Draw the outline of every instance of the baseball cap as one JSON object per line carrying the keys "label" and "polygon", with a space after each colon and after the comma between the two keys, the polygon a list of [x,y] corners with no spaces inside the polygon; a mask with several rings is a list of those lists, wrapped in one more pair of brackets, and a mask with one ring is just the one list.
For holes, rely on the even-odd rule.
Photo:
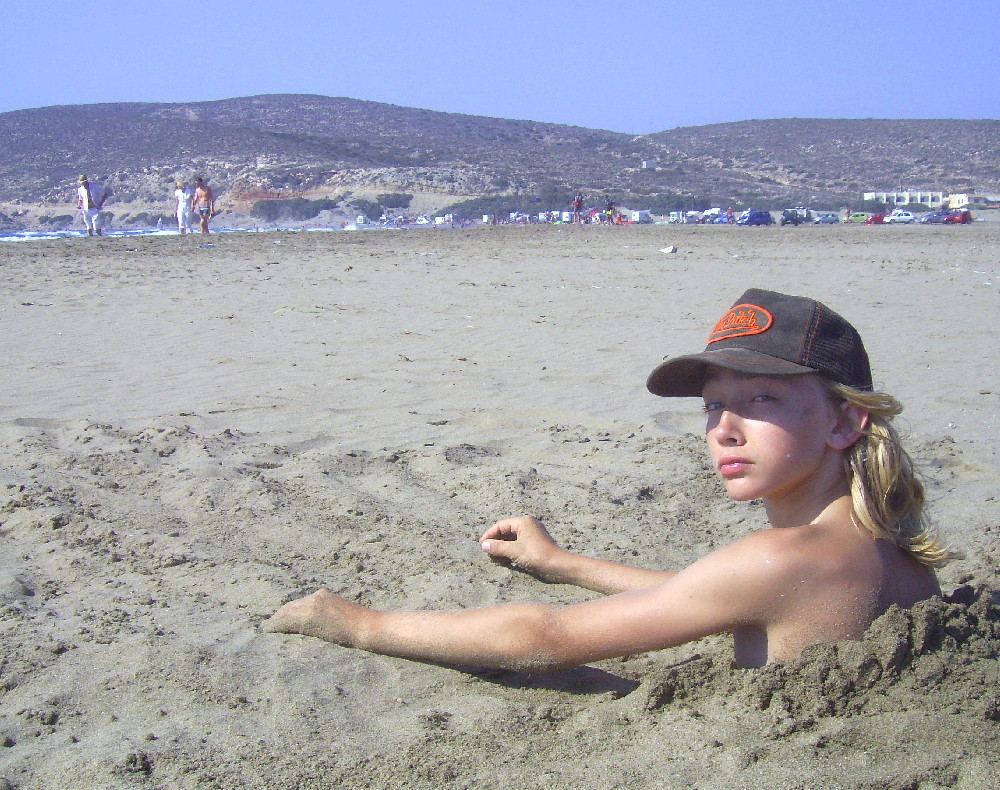
{"label": "baseball cap", "polygon": [[841,316],[816,300],[759,289],[750,289],[743,294],[714,326],[703,352],[668,359],[657,367],[647,379],[647,389],[654,394],[667,397],[699,397],[710,365],[741,372],[760,375],[795,375],[818,372],[836,382],[862,390],[872,390],[872,378],[868,356],[858,331]]}

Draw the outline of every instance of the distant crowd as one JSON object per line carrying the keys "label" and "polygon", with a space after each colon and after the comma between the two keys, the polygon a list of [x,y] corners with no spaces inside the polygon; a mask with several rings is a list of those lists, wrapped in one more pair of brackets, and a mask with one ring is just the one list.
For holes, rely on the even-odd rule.
{"label": "distant crowd", "polygon": [[[583,191],[576,191],[567,209],[543,211],[533,215],[515,211],[503,216],[495,213],[482,216],[483,224],[499,225],[545,223],[587,225],[618,225],[654,223],[649,211],[623,211],[607,192],[598,205],[587,207]],[[844,218],[833,212],[814,211],[810,208],[798,207],[782,211],[778,224],[787,225],[863,222],[869,224],[929,223],[968,224],[974,220],[969,210],[944,209],[918,217],[901,207],[891,211],[869,213],[844,209]],[[182,178],[174,182],[173,211],[178,231],[181,235],[195,232],[195,223],[202,234],[210,233],[210,222],[218,213],[214,192],[203,177],[195,177],[192,189]],[[770,225],[776,222],[770,211],[748,209],[740,211],[731,207],[709,209],[702,211],[671,211],[662,221],[688,224]],[[112,215],[102,209],[113,193],[110,189],[81,174],[77,187],[77,207],[89,236],[101,235]],[[397,217],[393,219],[382,218],[382,226],[404,227],[410,225],[466,227],[477,223],[447,214],[431,219]],[[161,217],[156,224],[160,229],[166,217]],[[357,225],[367,224],[360,216]]]}
{"label": "distant crowd", "polygon": [[[193,220],[197,218],[201,234],[209,234],[210,220],[218,214],[213,190],[202,177],[195,177],[194,182],[194,189],[189,188],[185,181],[179,179],[175,182],[174,197],[174,211],[179,233],[184,234],[193,232]],[[79,175],[77,191],[77,208],[83,220],[88,236],[101,236],[106,222],[107,214],[102,209],[113,193],[110,189],[92,180],[86,175]]]}

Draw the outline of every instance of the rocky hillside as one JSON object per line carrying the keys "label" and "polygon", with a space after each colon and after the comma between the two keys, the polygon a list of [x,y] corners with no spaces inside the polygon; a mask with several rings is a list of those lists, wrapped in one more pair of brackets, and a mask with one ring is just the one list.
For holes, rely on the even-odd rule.
{"label": "rocky hillside", "polygon": [[748,121],[677,129],[650,135],[648,139],[664,149],[664,159],[743,174],[750,183],[772,186],[773,191],[790,190],[804,195],[831,192],[850,198],[862,192],[878,190],[937,189],[947,192],[984,191],[994,193],[1000,190],[1000,120],[850,120],[794,119]]}
{"label": "rocky hillside", "polygon": [[581,187],[592,195],[612,190],[621,201],[636,205],[659,195],[685,195],[720,201],[849,201],[865,189],[927,188],[1000,192],[1000,121],[874,120],[792,119],[742,122],[683,128],[642,136],[561,125],[444,113],[348,99],[306,95],[269,95],[187,104],[140,103],[60,106],[0,113],[0,203],[53,205],[67,203],[79,173],[90,173],[109,183],[119,201],[162,202],[176,176],[206,175],[221,194],[236,202],[268,197],[335,196],[350,191],[440,193],[454,198],[528,194],[549,200]]}

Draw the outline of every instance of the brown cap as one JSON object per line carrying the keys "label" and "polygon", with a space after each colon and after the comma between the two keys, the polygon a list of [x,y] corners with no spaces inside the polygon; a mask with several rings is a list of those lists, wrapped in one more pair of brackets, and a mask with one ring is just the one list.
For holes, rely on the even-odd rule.
{"label": "brown cap", "polygon": [[872,379],[868,357],[859,334],[850,323],[818,301],[759,289],[750,289],[743,294],[714,326],[704,352],[669,359],[657,367],[647,379],[647,388],[654,394],[669,397],[699,397],[710,365],[741,372],[762,375],[791,375],[818,372],[836,382],[862,390],[872,390]]}

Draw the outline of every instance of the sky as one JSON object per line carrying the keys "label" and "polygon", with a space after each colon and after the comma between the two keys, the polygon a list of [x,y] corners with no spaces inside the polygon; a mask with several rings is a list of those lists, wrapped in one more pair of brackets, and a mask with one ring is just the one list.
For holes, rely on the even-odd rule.
{"label": "sky", "polygon": [[261,94],[302,93],[338,96],[448,112],[566,124],[637,134],[719,122],[790,117],[853,118],[1000,118],[1000,0],[860,2],[674,0],[609,2],[501,1],[356,2],[287,0],[154,3],[4,0],[0,13],[0,73],[6,74],[0,94],[0,112],[54,105],[112,102],[195,102]]}

